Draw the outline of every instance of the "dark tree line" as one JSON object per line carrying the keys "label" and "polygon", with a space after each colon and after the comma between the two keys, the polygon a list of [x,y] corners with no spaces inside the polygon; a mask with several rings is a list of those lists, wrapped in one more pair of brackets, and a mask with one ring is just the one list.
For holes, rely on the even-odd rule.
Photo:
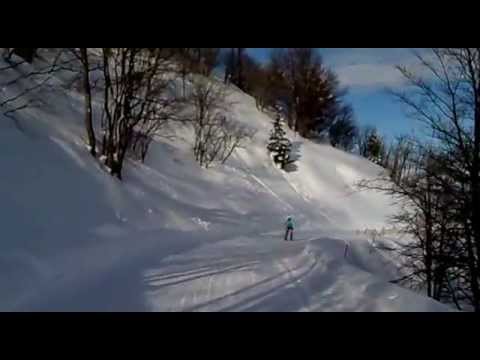
{"label": "dark tree line", "polygon": [[384,138],[375,127],[369,125],[356,128],[352,131],[354,136],[346,138],[349,142],[349,146],[354,152],[363,157],[385,168],[389,168],[389,155],[393,150],[395,144],[392,143],[387,153],[387,147],[388,147]]}
{"label": "dark tree line", "polygon": [[221,48],[180,48],[175,50],[175,59],[179,66],[179,70],[182,80],[182,96],[185,97],[187,81],[188,75],[192,73],[200,74],[208,77],[212,75],[213,70],[219,65],[221,59],[220,58]]}
{"label": "dark tree line", "polygon": [[251,59],[246,53],[244,48],[231,48],[225,50],[224,56],[224,64],[225,68],[224,83],[232,83],[236,85],[240,90],[245,91],[246,89],[245,85],[246,85],[245,73],[244,72],[245,62]]}
{"label": "dark tree line", "polygon": [[354,120],[353,111],[351,107],[347,105],[340,108],[336,117],[336,121],[330,126],[329,131],[329,138],[332,146],[341,148],[347,151],[353,151],[355,144],[355,140],[359,135],[359,129],[356,124]]}
{"label": "dark tree line", "polygon": [[266,64],[261,64],[256,61],[242,49],[232,49],[225,51],[225,82],[230,81],[240,88],[254,97],[258,109],[263,110],[270,110],[271,114],[276,114],[277,110],[281,109],[282,115],[287,121],[288,127],[304,137],[312,137],[321,136],[329,138],[331,144],[348,150],[353,149],[354,139],[357,134],[357,128],[352,108],[345,102],[344,97],[346,90],[341,88],[335,73],[325,66],[317,50],[312,48],[300,48],[274,49],[271,53],[270,58]]}

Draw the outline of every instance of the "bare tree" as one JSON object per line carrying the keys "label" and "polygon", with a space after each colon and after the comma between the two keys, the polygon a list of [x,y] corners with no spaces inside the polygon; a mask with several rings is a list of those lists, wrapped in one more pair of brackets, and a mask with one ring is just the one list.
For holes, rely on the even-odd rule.
{"label": "bare tree", "polygon": [[368,125],[360,128],[356,138],[355,138],[358,154],[366,158],[368,158],[369,154],[368,153],[368,141],[376,130],[373,126]]}
{"label": "bare tree", "polygon": [[417,140],[416,140],[404,135],[400,135],[395,138],[388,148],[386,152],[383,164],[383,167],[390,170],[390,176],[395,183],[399,183],[405,174],[411,171],[413,166],[415,166],[414,147]]}
{"label": "bare tree", "polygon": [[191,91],[188,97],[190,105],[192,106],[192,113],[187,115],[188,119],[193,126],[195,137],[193,151],[195,158],[201,166],[209,167],[212,163],[217,162],[224,163],[231,155],[236,148],[243,147],[248,139],[253,136],[252,130],[229,119],[228,111],[232,104],[227,101],[227,90],[225,86],[210,78],[200,77],[193,77],[191,81],[192,86]]}
{"label": "bare tree", "polygon": [[398,242],[396,247],[390,249],[398,254],[403,261],[403,269],[404,275],[391,282],[404,284],[416,289],[425,291],[428,296],[440,301],[453,302],[460,310],[462,306],[461,301],[466,299],[464,288],[465,273],[462,269],[465,260],[460,230],[462,222],[459,218],[456,185],[446,177],[444,163],[449,160],[435,154],[434,149],[430,147],[425,147],[419,142],[414,149],[417,165],[415,171],[406,173],[397,184],[391,181],[387,173],[383,177],[373,180],[363,180],[358,184],[361,189],[378,190],[391,195],[401,209],[391,219],[395,226],[413,237],[413,241],[407,242]]}
{"label": "bare tree", "polygon": [[[135,139],[135,134],[139,127],[145,131],[142,136],[150,136],[154,133],[165,118],[165,114],[161,111],[168,102],[165,98],[171,79],[168,75],[170,71],[174,70],[170,61],[173,54],[170,49],[156,48],[103,48],[103,73],[105,82],[104,97],[104,109],[102,121],[103,135],[102,153],[106,161],[106,165],[112,174],[122,179],[122,169],[125,157]],[[142,158],[144,158],[147,151],[143,150]],[[148,148],[149,142],[145,144]]]}
{"label": "bare tree", "polygon": [[[448,293],[457,306],[467,303],[476,311],[480,311],[479,267],[480,241],[479,155],[480,145],[480,48],[445,48],[443,49],[432,49],[430,58],[417,54],[417,58],[429,77],[421,76],[404,67],[397,67],[410,86],[409,91],[391,92],[395,97],[409,108],[409,114],[424,124],[432,141],[428,151],[421,151],[414,161],[416,166],[394,186],[389,187],[388,191],[412,202],[416,205],[411,207],[410,218],[404,216],[402,220],[404,224],[416,224],[411,220],[420,218],[423,230],[410,226],[410,231],[416,240],[412,245],[422,250],[420,259],[410,256],[409,265],[420,264],[426,274],[424,279],[428,295],[439,297],[438,293]],[[420,174],[410,182],[411,174]],[[416,144],[420,149],[425,140]]]}
{"label": "bare tree", "polygon": [[399,67],[400,71],[413,87],[417,88],[417,97],[412,97],[404,93],[397,93],[397,98],[410,107],[417,118],[430,128],[433,136],[441,145],[440,150],[445,153],[454,156],[454,161],[445,164],[448,170],[448,174],[458,182],[464,184],[459,199],[464,199],[462,215],[465,219],[464,238],[466,245],[470,283],[470,288],[472,295],[472,305],[476,311],[480,311],[479,263],[480,237],[480,195],[479,191],[480,113],[480,48],[447,48],[447,49],[432,49],[433,61],[418,55],[419,62],[429,71],[433,79],[429,81],[416,75],[405,68]]}
{"label": "bare tree", "polygon": [[172,86],[172,90],[166,89],[165,90],[163,95],[158,97],[156,106],[151,109],[147,116],[140,120],[133,132],[129,153],[131,157],[139,160],[145,162],[150,145],[155,137],[169,138],[173,138],[173,136],[165,131],[165,125],[174,121],[181,121],[179,115],[185,102],[179,100]]}
{"label": "bare tree", "polygon": [[96,155],[96,139],[93,125],[92,114],[92,98],[90,80],[89,73],[90,75],[90,65],[87,48],[80,48],[80,59],[83,69],[83,85],[85,100],[85,126],[87,134],[90,151],[91,155],[95,157]]}

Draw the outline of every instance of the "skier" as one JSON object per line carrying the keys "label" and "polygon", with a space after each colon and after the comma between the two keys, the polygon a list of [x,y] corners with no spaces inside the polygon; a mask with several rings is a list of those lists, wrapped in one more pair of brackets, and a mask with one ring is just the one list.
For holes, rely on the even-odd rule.
{"label": "skier", "polygon": [[294,221],[292,216],[288,216],[285,224],[286,226],[285,240],[286,242],[289,234],[290,234],[290,241],[293,241],[293,237]]}

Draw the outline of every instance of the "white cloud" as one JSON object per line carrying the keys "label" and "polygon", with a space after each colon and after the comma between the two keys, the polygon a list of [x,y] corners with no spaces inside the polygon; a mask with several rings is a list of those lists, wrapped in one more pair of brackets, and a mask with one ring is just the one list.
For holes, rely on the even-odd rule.
{"label": "white cloud", "polygon": [[[395,67],[397,65],[403,65],[418,69],[418,61],[411,49],[399,48],[354,48],[352,49],[326,49],[322,51],[325,62],[332,67],[337,74],[342,85],[346,86],[352,90],[377,90],[387,88],[400,88],[406,85],[404,78]],[[420,50],[424,55],[426,54],[424,50]]]}
{"label": "white cloud", "polygon": [[375,88],[375,89],[387,87],[398,87],[404,85],[404,79],[397,69],[395,69],[393,65],[377,64],[358,64],[354,65],[346,65],[335,69],[341,84],[350,88],[356,88],[360,87],[367,88]]}

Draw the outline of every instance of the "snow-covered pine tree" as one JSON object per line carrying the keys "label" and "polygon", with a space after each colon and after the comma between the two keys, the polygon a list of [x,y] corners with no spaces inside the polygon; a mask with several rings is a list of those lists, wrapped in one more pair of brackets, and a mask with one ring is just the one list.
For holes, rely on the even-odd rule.
{"label": "snow-covered pine tree", "polygon": [[290,140],[286,136],[286,132],[283,130],[280,116],[277,116],[276,120],[274,121],[273,128],[270,135],[269,142],[267,148],[270,152],[272,156],[274,163],[280,166],[281,169],[284,169],[287,164],[292,162],[290,159],[291,144]]}

